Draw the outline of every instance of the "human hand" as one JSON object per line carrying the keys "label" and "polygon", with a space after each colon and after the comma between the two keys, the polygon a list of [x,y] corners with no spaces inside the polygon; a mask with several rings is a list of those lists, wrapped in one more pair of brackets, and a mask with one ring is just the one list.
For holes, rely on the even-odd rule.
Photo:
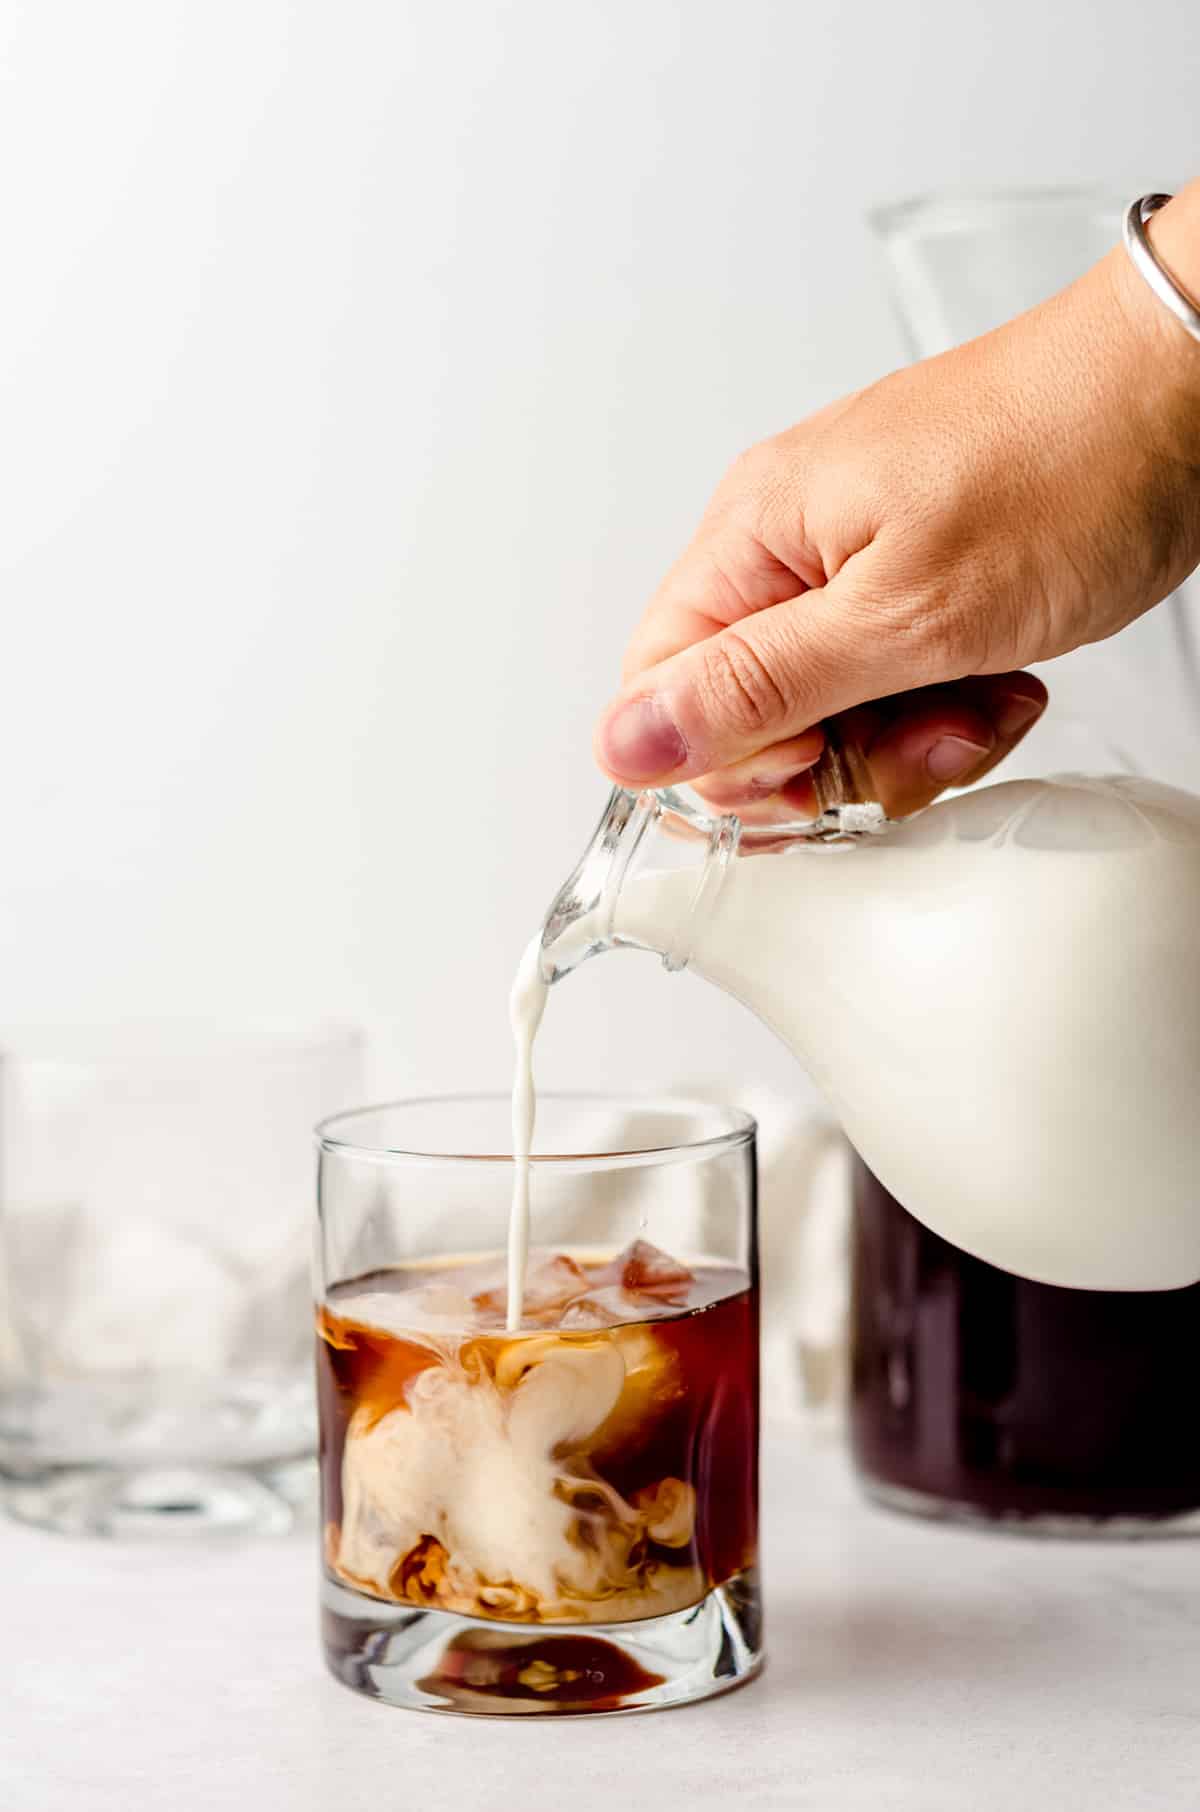
{"label": "human hand", "polygon": [[[1175,588],[1200,558],[1200,350],[1169,316],[1118,249],[1062,294],[984,338],[890,376],[742,455],[718,488],[691,545],[666,578],[629,645],[622,692],[601,718],[595,743],[600,766],[624,786],[694,782],[712,803],[754,818],[812,813],[815,801],[807,772],[823,749],[822,721],[838,715],[840,738],[865,756],[874,794],[893,816],[917,810],[944,787],[978,780],[1025,735],[1045,707],[1045,687],[1019,668],[1113,634]],[[1200,292],[1200,183],[1154,217],[1153,239],[1189,289]]]}

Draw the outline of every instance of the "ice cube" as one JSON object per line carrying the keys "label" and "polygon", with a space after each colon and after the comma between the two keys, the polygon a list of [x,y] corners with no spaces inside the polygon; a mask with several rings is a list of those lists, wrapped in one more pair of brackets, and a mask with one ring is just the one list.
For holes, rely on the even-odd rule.
{"label": "ice cube", "polygon": [[527,1270],[524,1286],[525,1302],[536,1311],[564,1307],[588,1289],[587,1274],[578,1262],[564,1254],[538,1254],[533,1257]]}
{"label": "ice cube", "polygon": [[612,1326],[638,1318],[638,1309],[636,1304],[618,1284],[590,1289],[587,1294],[576,1298],[564,1311],[559,1325],[564,1331],[590,1329]]}
{"label": "ice cube", "polygon": [[57,1370],[86,1372],[149,1369],[222,1371],[237,1340],[246,1291],[243,1278],[221,1256],[180,1230],[145,1216],[129,1215],[114,1219],[80,1213],[63,1256],[63,1300],[41,1362]]}
{"label": "ice cube", "polygon": [[[537,1319],[556,1315],[589,1289],[589,1280],[583,1268],[569,1256],[544,1249],[536,1249],[530,1252],[525,1275],[523,1297],[523,1319]],[[486,1287],[471,1295],[474,1306],[482,1314],[504,1315],[507,1307],[507,1279],[499,1278],[494,1283],[490,1277]]]}
{"label": "ice cube", "polygon": [[460,1330],[469,1329],[473,1319],[471,1300],[463,1290],[448,1282],[439,1282],[410,1293],[405,1297],[405,1311],[411,1310],[415,1326],[426,1327],[434,1326]]}
{"label": "ice cube", "polygon": [[438,1326],[454,1318],[462,1331],[503,1325],[506,1294],[506,1261],[502,1256],[480,1260],[472,1259],[432,1269],[414,1266],[407,1272],[403,1293],[397,1293],[398,1317],[409,1316],[409,1326]]}
{"label": "ice cube", "polygon": [[636,1239],[597,1274],[597,1280],[605,1284],[619,1285],[626,1291],[649,1295],[675,1303],[683,1302],[694,1276],[686,1265],[644,1240]]}

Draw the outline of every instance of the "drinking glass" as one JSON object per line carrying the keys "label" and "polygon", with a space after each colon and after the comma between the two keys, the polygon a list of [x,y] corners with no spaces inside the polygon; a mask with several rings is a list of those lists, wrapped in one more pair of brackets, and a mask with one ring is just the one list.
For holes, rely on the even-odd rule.
{"label": "drinking glass", "polygon": [[572,1714],[648,1709],[707,1697],[747,1679],[761,1663],[757,1541],[758,1320],[754,1121],[733,1110],[689,1102],[541,1095],[531,1172],[532,1234],[520,1326],[508,1331],[504,1251],[514,1176],[508,1097],[468,1096],[406,1101],[338,1116],[318,1128],[317,1351],[324,1537],[323,1642],[328,1667],[346,1685],[395,1705],[469,1713]]}
{"label": "drinking glass", "polygon": [[13,1033],[0,1062],[0,1496],[10,1514],[64,1531],[95,1534],[288,1527],[299,1504],[313,1498],[315,1426],[311,1387],[308,1205],[312,1186],[311,1128],[318,1118],[361,1097],[361,1040],[350,1027],[156,1024]]}

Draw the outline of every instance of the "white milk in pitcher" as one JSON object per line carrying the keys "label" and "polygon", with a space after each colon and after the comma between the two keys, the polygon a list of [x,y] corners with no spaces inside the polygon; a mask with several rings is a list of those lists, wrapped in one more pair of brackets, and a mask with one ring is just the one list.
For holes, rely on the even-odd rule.
{"label": "white milk in pitcher", "polygon": [[[991,1263],[1039,1281],[1099,1289],[1167,1289],[1200,1279],[1200,1118],[1194,1102],[1200,1070],[1200,799],[1147,781],[1067,779],[999,784],[943,802],[882,836],[852,844],[801,845],[734,858],[698,917],[696,870],[644,871],[623,882],[594,933],[594,949],[623,943],[672,952],[686,921],[692,968],[745,1003],[793,1049],[866,1161],[891,1193],[946,1239]],[[537,940],[526,953],[512,1000],[520,1057],[514,1105],[514,1152],[527,1156],[532,1103],[529,1052],[545,996]],[[510,1255],[517,1267],[525,1250],[529,1166],[517,1162]]]}

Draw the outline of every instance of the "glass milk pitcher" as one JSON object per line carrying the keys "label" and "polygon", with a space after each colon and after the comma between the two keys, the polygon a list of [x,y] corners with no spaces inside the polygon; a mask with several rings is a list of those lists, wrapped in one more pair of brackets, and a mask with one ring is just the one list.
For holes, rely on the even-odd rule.
{"label": "glass milk pitcher", "polygon": [[759,828],[704,814],[683,793],[613,793],[593,842],[548,914],[541,951],[543,976],[554,982],[597,953],[626,947],[657,952],[671,970],[689,966],[751,1007],[796,1053],[857,1151],[851,1430],[869,1489],[907,1506],[1062,1519],[1187,1517],[1200,1507],[1200,1440],[1186,1411],[1200,1284],[1200,1120],[1192,1105],[1200,1045],[1200,798],[1134,776],[1004,782],[944,800],[897,826],[861,807],[839,808],[814,824]]}

